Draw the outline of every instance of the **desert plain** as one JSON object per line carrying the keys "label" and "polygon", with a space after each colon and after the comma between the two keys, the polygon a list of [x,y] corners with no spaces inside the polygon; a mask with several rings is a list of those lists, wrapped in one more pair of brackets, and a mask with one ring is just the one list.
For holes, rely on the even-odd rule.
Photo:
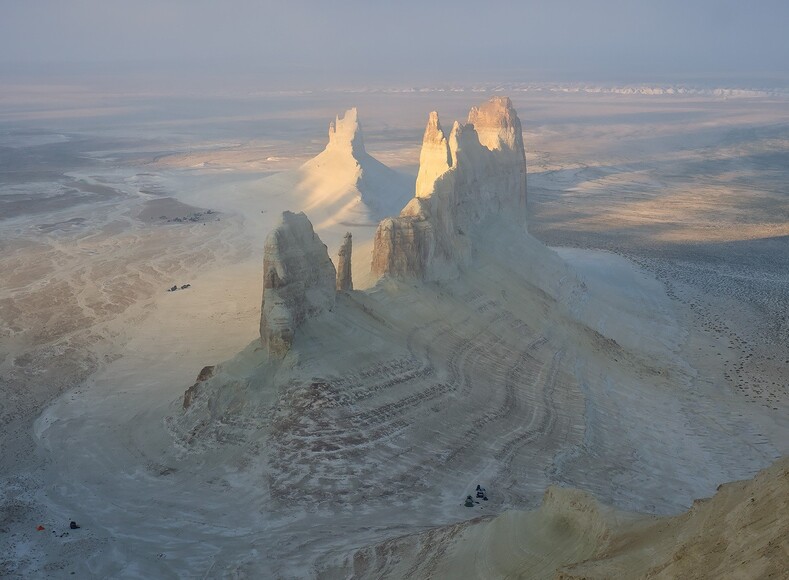
{"label": "desert plain", "polygon": [[[789,452],[789,110],[786,94],[752,91],[605,90],[596,87],[513,84],[195,96],[84,92],[66,85],[56,100],[30,86],[9,87],[0,106],[0,575],[24,577],[356,577],[451,575],[459,564],[441,560],[451,550],[481,554],[462,564],[472,577],[519,575],[552,578],[558,568],[593,556],[592,541],[568,540],[566,548],[527,552],[519,562],[483,554],[486,539],[461,543],[490,522],[517,520],[527,546],[539,546],[541,531],[565,545],[539,512],[512,514],[573,500],[548,486],[581,490],[627,519],[677,516],[727,482],[748,479]],[[523,125],[527,169],[527,233],[488,222],[470,235],[476,248],[472,264],[455,280],[429,283],[372,277],[369,261],[378,218],[395,214],[413,196],[425,123],[435,109],[446,126],[492,94],[510,96]],[[273,366],[259,350],[264,243],[285,210],[306,212],[333,260],[346,231],[353,231],[353,292],[339,293],[334,312],[303,325],[286,364]],[[364,132],[366,189],[387,202],[367,213],[357,211],[357,166],[326,150],[328,124],[355,106]],[[219,365],[212,405],[184,411],[183,396],[204,367]],[[490,498],[467,509],[462,501],[481,482]],[[776,505],[775,538],[787,530],[785,501]],[[785,542],[769,562],[787,562]],[[762,573],[754,555],[742,573]]]}

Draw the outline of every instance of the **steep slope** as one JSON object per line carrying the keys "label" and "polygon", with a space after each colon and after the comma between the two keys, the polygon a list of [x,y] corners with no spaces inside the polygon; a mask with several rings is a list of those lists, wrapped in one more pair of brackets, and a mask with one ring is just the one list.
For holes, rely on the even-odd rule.
{"label": "steep slope", "polygon": [[381,218],[398,213],[408,198],[413,187],[412,178],[392,170],[367,153],[356,108],[352,108],[329,124],[328,145],[321,153],[295,170],[273,176],[261,182],[261,188],[267,191],[276,190],[284,192],[291,200],[292,206],[306,212],[311,218],[317,231],[322,231],[335,225],[374,227]]}
{"label": "steep slope", "polygon": [[789,458],[784,458],[752,479],[723,485],[711,499],[697,501],[689,511],[679,516],[658,518],[620,511],[603,506],[587,494],[576,490],[552,487],[547,490],[539,509],[531,512],[507,512],[494,518],[482,518],[412,536],[406,536],[355,551],[341,566],[326,568],[320,576],[324,578],[485,578],[554,578],[562,580],[591,580],[613,578],[783,578],[789,568]]}

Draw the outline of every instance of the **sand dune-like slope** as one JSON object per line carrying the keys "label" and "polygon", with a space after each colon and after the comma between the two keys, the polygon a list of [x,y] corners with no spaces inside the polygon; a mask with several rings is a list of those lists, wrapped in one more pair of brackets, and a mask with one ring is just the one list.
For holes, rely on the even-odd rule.
{"label": "sand dune-like slope", "polygon": [[[217,196],[217,184],[208,179],[205,183],[196,182],[188,191],[190,202],[238,216],[245,221],[246,232],[261,249],[265,236],[284,210],[305,211],[334,259],[347,231],[352,233],[355,253],[359,256],[370,254],[374,235],[379,220],[388,215],[396,215],[414,191],[414,178],[391,169],[370,155],[365,148],[361,126],[355,107],[330,123],[327,144],[323,151],[297,168],[256,179],[242,179],[229,186],[220,180],[219,184],[227,191]],[[353,267],[353,278],[356,288],[368,287],[374,283],[370,270],[369,258],[355,260]]]}
{"label": "sand dune-like slope", "polygon": [[527,512],[510,511],[493,518],[480,518],[416,535],[398,538],[354,552],[341,567],[326,569],[321,576],[325,578],[555,578],[563,580],[622,578],[785,578],[789,567],[789,458],[784,458],[758,474],[754,479],[722,485],[713,498],[696,501],[688,512],[674,517],[653,517],[616,510],[602,505],[588,494],[577,490],[552,487],[547,490],[539,509]]}
{"label": "sand dune-like slope", "polygon": [[[247,187],[249,193],[276,211],[297,208],[308,213],[315,228],[333,252],[340,244],[345,231],[352,231],[357,247],[366,249],[371,241],[379,220],[390,215],[396,215],[413,193],[414,181],[412,177],[394,171],[367,153],[356,109],[352,108],[331,123],[329,129],[329,142],[322,152],[296,169],[271,176],[258,181]],[[359,279],[368,278],[369,262],[353,274]]]}

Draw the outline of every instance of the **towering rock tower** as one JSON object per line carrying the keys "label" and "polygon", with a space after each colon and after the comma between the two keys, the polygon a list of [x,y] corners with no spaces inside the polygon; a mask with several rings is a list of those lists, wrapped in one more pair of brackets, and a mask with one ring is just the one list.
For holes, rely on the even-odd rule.
{"label": "towering rock tower", "polygon": [[336,294],[335,287],[336,271],[328,255],[327,249],[315,232],[310,221],[304,213],[295,214],[286,210],[275,229],[267,237],[264,249],[264,291],[262,300],[260,330],[261,341],[272,357],[283,357],[291,347],[297,328],[306,320],[334,307]]}
{"label": "towering rock tower", "polygon": [[353,290],[352,273],[352,236],[351,232],[347,232],[344,237],[344,241],[339,250],[338,255],[336,287],[337,291],[346,291]]}
{"label": "towering rock tower", "polygon": [[358,117],[357,109],[355,107],[346,111],[343,117],[337,116],[329,125],[329,141],[326,148],[328,150],[348,150],[357,159],[367,155],[364,145],[361,126]]}
{"label": "towering rock tower", "polygon": [[396,215],[409,198],[409,190],[413,182],[406,176],[392,170],[366,152],[361,124],[356,108],[350,108],[342,116],[338,115],[329,124],[328,143],[322,152],[289,174],[275,178],[281,182],[291,180],[292,196],[314,221],[315,226],[320,232],[341,223],[351,226],[368,227],[371,222],[376,223],[385,216]]}
{"label": "towering rock tower", "polygon": [[415,195],[397,217],[385,219],[380,223],[375,237],[372,264],[373,274],[434,280],[455,277],[459,269],[471,260],[471,247],[467,233],[488,216],[495,215],[524,224],[526,216],[526,166],[521,124],[509,98],[495,97],[471,110],[466,124],[455,123],[447,139],[435,111],[430,114],[423,139]]}

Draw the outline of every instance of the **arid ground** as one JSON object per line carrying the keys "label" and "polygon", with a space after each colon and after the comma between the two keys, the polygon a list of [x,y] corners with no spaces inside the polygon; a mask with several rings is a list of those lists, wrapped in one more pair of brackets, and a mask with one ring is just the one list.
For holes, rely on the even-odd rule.
{"label": "arid ground", "polygon": [[[664,516],[679,514],[726,482],[750,477],[789,452],[789,108],[785,96],[766,94],[620,94],[486,86],[399,91],[372,90],[211,96],[100,94],[62,86],[56,100],[32,86],[5,89],[0,104],[0,577],[298,577],[345,572],[357,549],[476,518],[538,507],[549,484],[580,488],[614,509]],[[351,105],[358,108],[369,153],[413,182],[427,114],[436,109],[449,124],[489,93],[509,93],[523,123],[528,168],[529,234],[522,242],[491,227],[476,267],[463,279],[441,287],[376,282],[369,275],[369,244],[375,225],[354,229],[354,292],[338,300],[337,320],[321,320],[305,328],[296,388],[278,391],[237,391],[267,413],[241,412],[237,423],[201,430],[182,417],[181,397],[204,366],[222,363],[227,377],[254,377],[261,296],[263,241],[284,209],[300,210],[292,173],[324,148],[328,122]],[[347,224],[326,220],[316,229],[334,256]],[[491,500],[470,510],[461,502],[478,482],[486,483]],[[318,396],[305,387],[315,376],[326,389]],[[346,413],[340,396],[355,398]]]}

